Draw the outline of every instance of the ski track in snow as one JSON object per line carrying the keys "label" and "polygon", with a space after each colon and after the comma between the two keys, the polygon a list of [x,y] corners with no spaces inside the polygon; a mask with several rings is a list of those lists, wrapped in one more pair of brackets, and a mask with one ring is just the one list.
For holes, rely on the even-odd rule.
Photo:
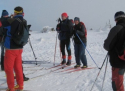
{"label": "ski track in snow", "polygon": [[[56,32],[48,33],[32,32],[30,37],[32,45],[38,61],[43,61],[43,64],[39,65],[40,66],[33,64],[29,65],[27,64],[23,65],[24,67],[24,73],[28,75],[25,75],[30,78],[35,77],[40,75],[44,75],[43,76],[32,79],[31,78],[28,82],[24,82],[24,89],[34,91],[90,91],[91,88],[99,70],[100,69],[91,69],[75,72],[71,73],[61,72],[62,71],[72,67],[74,67],[75,64],[71,65],[71,67],[67,67],[63,69],[58,70],[53,72],[53,70],[54,70],[60,67],[58,67],[50,69],[47,68],[53,67],[53,63],[54,57],[55,48]],[[87,47],[87,48],[100,68],[106,55],[106,51],[103,48],[103,43],[107,36],[108,32],[109,31],[100,31],[102,32],[92,31],[88,30]],[[22,58],[26,61],[27,60],[28,61],[33,60],[34,62],[34,57],[30,46],[29,43],[24,47]],[[104,90],[102,91],[112,91],[111,84],[111,68],[109,63],[106,77],[105,81]],[[98,79],[94,87],[93,91],[100,91],[101,89],[104,73],[105,66],[104,66]],[[56,65],[57,65],[61,62],[60,55],[59,40],[57,44],[56,61]],[[97,67],[91,59],[87,52],[86,52],[88,63],[89,66],[92,67]],[[5,82],[6,80],[5,73],[1,71],[0,72],[0,84],[1,84]],[[75,62],[74,51],[73,43],[71,42],[73,61],[73,63]],[[7,85],[6,83],[1,86],[0,87],[7,87]]]}

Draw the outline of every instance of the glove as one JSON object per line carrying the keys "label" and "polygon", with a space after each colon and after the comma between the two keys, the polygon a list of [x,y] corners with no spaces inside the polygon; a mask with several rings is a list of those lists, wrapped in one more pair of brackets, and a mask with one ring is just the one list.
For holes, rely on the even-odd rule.
{"label": "glove", "polygon": [[62,31],[57,31],[59,33]]}
{"label": "glove", "polygon": [[76,34],[78,30],[74,30],[75,35]]}

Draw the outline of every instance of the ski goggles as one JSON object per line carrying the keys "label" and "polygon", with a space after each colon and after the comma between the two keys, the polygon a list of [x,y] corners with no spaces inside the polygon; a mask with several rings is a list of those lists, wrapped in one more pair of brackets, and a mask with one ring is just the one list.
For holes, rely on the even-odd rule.
{"label": "ski goggles", "polygon": [[23,10],[19,11],[14,10],[16,11],[13,12],[18,13],[23,13]]}

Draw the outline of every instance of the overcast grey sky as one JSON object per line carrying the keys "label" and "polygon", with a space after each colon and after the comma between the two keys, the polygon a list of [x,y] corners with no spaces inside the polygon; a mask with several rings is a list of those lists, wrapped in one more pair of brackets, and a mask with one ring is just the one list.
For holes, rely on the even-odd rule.
{"label": "overcast grey sky", "polygon": [[24,9],[25,14],[25,18],[28,22],[28,24],[32,24],[32,30],[42,30],[43,27],[46,26],[56,27],[57,22],[56,21],[61,15],[61,13],[66,12],[68,13],[70,19],[71,19],[77,16],[78,17],[80,17],[81,21],[83,21],[85,23],[86,27],[90,29],[90,28],[97,29],[101,27],[103,28],[105,25],[109,20],[110,18],[112,25],[116,24],[114,22],[114,16],[115,12],[120,11],[125,11],[125,0],[0,0],[0,11],[2,11],[4,9],[8,10],[9,14],[13,13],[13,11],[14,7],[18,6],[22,6]]}

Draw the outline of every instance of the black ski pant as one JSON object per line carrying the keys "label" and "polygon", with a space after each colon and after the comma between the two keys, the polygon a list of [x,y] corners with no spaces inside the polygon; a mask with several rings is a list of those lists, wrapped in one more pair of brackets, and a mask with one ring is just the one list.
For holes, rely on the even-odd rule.
{"label": "black ski pant", "polygon": [[[25,78],[25,75],[23,71],[23,78]],[[23,69],[23,64],[22,66],[22,71]]]}
{"label": "black ski pant", "polygon": [[71,56],[71,50],[70,43],[70,39],[65,39],[67,40],[61,40],[60,42],[60,46],[62,54],[62,56],[63,56],[67,55],[65,53],[65,47],[66,47],[68,54],[68,56]]}
{"label": "black ski pant", "polygon": [[2,41],[1,46],[1,69],[4,70],[4,43]]}

